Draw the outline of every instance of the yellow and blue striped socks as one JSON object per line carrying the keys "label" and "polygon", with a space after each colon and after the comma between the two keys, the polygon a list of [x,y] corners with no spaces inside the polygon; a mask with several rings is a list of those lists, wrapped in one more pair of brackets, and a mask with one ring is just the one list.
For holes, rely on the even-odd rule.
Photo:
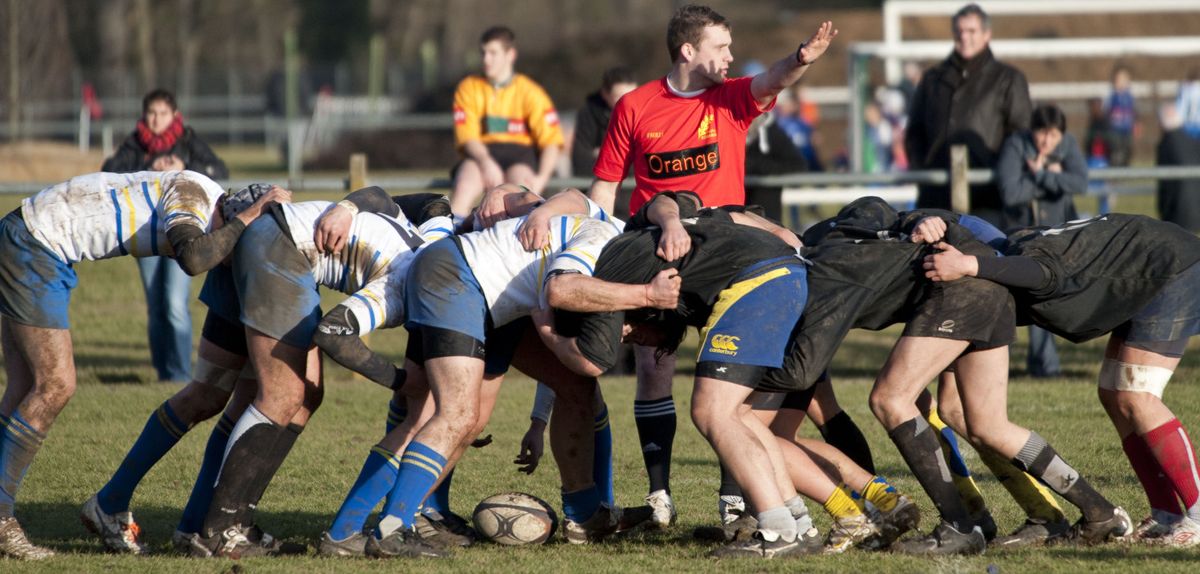
{"label": "yellow and blue striped socks", "polygon": [[394,486],[400,467],[400,457],[377,444],[371,450],[356,481],[348,493],[337,514],[329,530],[330,537],[335,540],[344,540],[361,531],[369,515],[379,502]]}
{"label": "yellow and blue striped socks", "polygon": [[97,497],[101,510],[108,514],[127,511],[134,491],[142,479],[157,462],[174,447],[191,426],[180,419],[170,407],[168,402],[164,402],[150,416],[137,440],[107,484],[100,490]]}

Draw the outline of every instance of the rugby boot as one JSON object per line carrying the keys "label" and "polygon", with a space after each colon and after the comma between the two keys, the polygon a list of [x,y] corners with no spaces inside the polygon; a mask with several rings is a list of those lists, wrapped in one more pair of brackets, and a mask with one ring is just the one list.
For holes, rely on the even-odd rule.
{"label": "rugby boot", "polygon": [[743,497],[734,495],[720,495],[718,501],[718,510],[719,516],[723,524],[730,524],[745,514],[746,506]]}
{"label": "rugby boot", "polygon": [[29,541],[26,535],[15,517],[0,518],[0,556],[20,560],[42,560],[55,556],[54,552],[50,549],[38,546]]}
{"label": "rugby boot", "polygon": [[1148,543],[1152,544],[1161,541],[1160,539],[1170,533],[1174,523],[1166,523],[1158,521],[1154,516],[1149,516],[1142,520],[1135,528],[1130,538],[1130,542],[1141,543]]}
{"label": "rugby boot", "polygon": [[82,507],[80,517],[83,524],[90,532],[100,537],[101,541],[105,548],[111,552],[127,554],[144,554],[146,550],[139,540],[140,534],[140,528],[129,511],[107,514],[100,508],[97,496],[93,495]]}
{"label": "rugby boot", "polygon": [[975,525],[979,527],[984,536],[986,541],[990,542],[996,538],[998,534],[998,527],[991,513],[987,508],[983,508],[978,512],[970,516]]}
{"label": "rugby boot", "polygon": [[745,514],[732,522],[718,526],[701,526],[694,528],[693,537],[697,539],[718,542],[747,541],[757,529],[757,520],[752,516]]}
{"label": "rugby boot", "polygon": [[982,531],[977,525],[968,532],[960,532],[943,520],[930,534],[897,542],[891,546],[896,551],[907,554],[920,555],[965,555],[982,554],[985,550],[987,544]]}
{"label": "rugby boot", "polygon": [[1076,522],[1066,537],[1068,541],[1081,545],[1092,545],[1104,543],[1113,540],[1120,540],[1132,534],[1134,529],[1130,517],[1122,507],[1116,507],[1111,518],[1100,521],[1088,521],[1083,518]]}
{"label": "rugby boot", "polygon": [[654,509],[648,505],[633,507],[625,507],[621,508],[621,515],[616,532],[618,534],[628,532],[642,525],[651,525]]}
{"label": "rugby boot", "polygon": [[469,547],[474,541],[473,537],[462,535],[455,532],[446,524],[443,516],[433,511],[426,511],[417,515],[413,524],[413,529],[420,540],[436,548]]}
{"label": "rugby boot", "polygon": [[623,515],[623,509],[612,505],[606,502],[602,502],[592,516],[582,522],[577,522],[568,518],[564,520],[564,535],[570,544],[586,544],[599,541],[615,533],[620,529]]}
{"label": "rugby boot", "polygon": [[919,508],[906,496],[898,495],[896,504],[890,510],[885,513],[873,505],[869,505],[873,518],[878,530],[878,535],[863,542],[859,547],[864,549],[875,550],[886,548],[908,532],[919,528],[920,518]]}
{"label": "rugby boot", "polygon": [[669,493],[665,490],[658,490],[649,494],[645,499],[647,505],[651,508],[652,512],[650,519],[650,526],[656,529],[665,530],[677,520],[677,513],[672,499]]}
{"label": "rugby boot", "polygon": [[1023,525],[1007,536],[999,537],[990,542],[991,546],[1001,548],[1018,548],[1043,545],[1056,542],[1063,538],[1070,531],[1071,526],[1066,520],[1054,521],[1048,521],[1041,519],[1027,518]]}
{"label": "rugby boot", "polygon": [[714,550],[709,556],[716,558],[750,558],[771,559],[779,557],[808,555],[821,552],[824,547],[816,529],[812,528],[790,541],[784,540],[778,533],[760,530],[756,530],[748,540],[736,541]]}
{"label": "rugby boot", "polygon": [[323,556],[350,557],[361,557],[365,555],[365,547],[368,536],[360,532],[356,532],[344,540],[334,540],[330,535],[328,531],[322,533],[321,539],[318,548],[318,555]]}
{"label": "rugby boot", "polygon": [[445,549],[436,548],[421,540],[414,530],[403,528],[399,528],[383,538],[378,538],[378,533],[368,536],[365,543],[364,552],[366,556],[374,558],[442,558],[450,556]]}
{"label": "rugby boot", "polygon": [[1185,516],[1184,518],[1172,526],[1170,531],[1164,536],[1160,538],[1160,544],[1171,547],[1182,548],[1194,547],[1200,544],[1200,523]]}
{"label": "rugby boot", "polygon": [[879,530],[866,514],[852,516],[835,519],[827,537],[824,553],[839,554],[873,538],[878,538]]}

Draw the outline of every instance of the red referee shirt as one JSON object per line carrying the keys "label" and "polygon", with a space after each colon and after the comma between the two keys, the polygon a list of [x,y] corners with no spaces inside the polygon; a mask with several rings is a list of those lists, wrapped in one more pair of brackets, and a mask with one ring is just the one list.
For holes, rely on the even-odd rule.
{"label": "red referee shirt", "polygon": [[751,77],[733,79],[708,88],[698,95],[687,97],[671,91],[665,77],[641,86],[623,97],[617,104],[594,170],[595,177],[607,181],[620,181],[633,163],[636,185],[630,204],[630,213],[634,213],[655,194],[667,190],[691,190],[699,195],[706,206],[741,205],[745,202],[744,180],[745,140],[749,126],[755,117],[774,106],[774,101],[761,110],[751,92]]}

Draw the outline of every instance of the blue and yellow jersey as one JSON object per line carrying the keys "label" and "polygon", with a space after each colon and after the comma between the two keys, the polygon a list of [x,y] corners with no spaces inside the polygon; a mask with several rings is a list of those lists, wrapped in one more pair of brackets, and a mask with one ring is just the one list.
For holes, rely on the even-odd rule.
{"label": "blue and yellow jersey", "polygon": [[515,74],[510,81],[500,86],[494,86],[481,76],[468,76],[459,83],[455,93],[453,106],[456,144],[459,150],[469,141],[478,140],[485,144],[508,143],[535,147],[541,149],[552,145],[563,146],[563,135],[553,103],[542,87],[531,79],[521,74]]}

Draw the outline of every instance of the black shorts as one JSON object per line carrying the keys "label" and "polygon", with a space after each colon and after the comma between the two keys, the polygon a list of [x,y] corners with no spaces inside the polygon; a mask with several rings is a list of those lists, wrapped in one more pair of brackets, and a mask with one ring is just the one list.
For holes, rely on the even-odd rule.
{"label": "black shorts", "polygon": [[831,384],[831,379],[826,371],[816,383],[803,390],[784,392],[780,393],[765,391],[757,391],[753,396],[752,410],[790,410],[807,411],[810,404],[819,386]]}
{"label": "black shorts", "polygon": [[970,350],[983,350],[1010,345],[1015,337],[1015,304],[1007,288],[992,282],[971,277],[966,277],[949,283],[931,283],[907,321],[903,336],[914,337],[934,337],[968,342]]}
{"label": "black shorts", "polygon": [[[440,356],[467,356],[483,359],[485,363],[484,374],[490,376],[504,375],[509,369],[519,343],[532,326],[532,319],[524,317],[497,328],[489,329],[486,336],[486,341],[481,347],[476,340],[464,334],[449,330],[418,326],[415,332],[410,331],[406,354],[406,358],[421,365],[428,358],[436,358]],[[425,349],[428,344],[432,350],[432,356],[427,356]]]}
{"label": "black shorts", "polygon": [[240,321],[231,321],[210,309],[207,313],[201,331],[202,338],[228,352],[245,357],[248,356],[245,327]]}
{"label": "black shorts", "polygon": [[[502,170],[506,171],[514,165],[523,164],[529,166],[533,171],[537,172],[539,160],[538,150],[531,146],[508,143],[494,143],[485,145],[491,157],[498,163]],[[455,177],[462,162],[461,159],[451,170],[451,178]]]}

